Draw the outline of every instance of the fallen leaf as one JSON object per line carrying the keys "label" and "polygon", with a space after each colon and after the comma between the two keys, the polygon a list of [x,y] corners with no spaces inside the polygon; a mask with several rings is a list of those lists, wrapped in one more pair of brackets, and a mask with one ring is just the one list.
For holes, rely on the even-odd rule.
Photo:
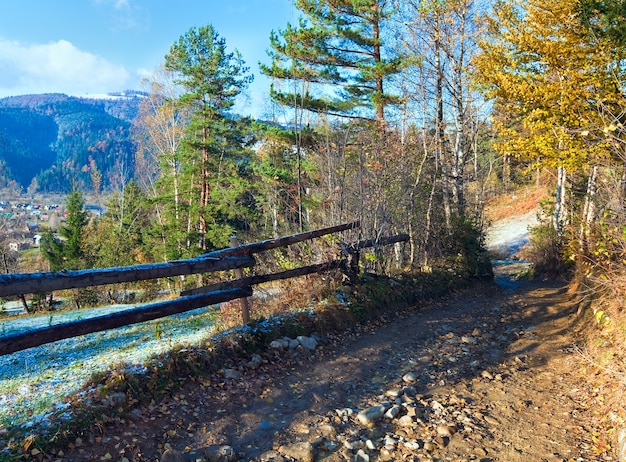
{"label": "fallen leaf", "polygon": [[23,447],[25,451],[28,451],[30,447],[34,441],[34,437],[33,435],[29,435],[25,440],[23,444]]}

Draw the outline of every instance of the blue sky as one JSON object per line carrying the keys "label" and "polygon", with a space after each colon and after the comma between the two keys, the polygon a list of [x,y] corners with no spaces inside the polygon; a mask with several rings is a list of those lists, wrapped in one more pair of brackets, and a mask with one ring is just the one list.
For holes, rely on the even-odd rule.
{"label": "blue sky", "polygon": [[0,9],[0,97],[55,92],[77,95],[92,95],[128,89],[141,89],[141,79],[149,76],[162,61],[169,48],[177,39],[191,28],[211,24],[226,41],[229,50],[238,49],[255,77],[255,82],[250,88],[246,105],[253,112],[259,112],[269,90],[269,82],[258,72],[258,61],[269,62],[266,54],[271,30],[284,29],[288,22],[296,23],[297,13],[290,0],[7,0],[2,2]]}

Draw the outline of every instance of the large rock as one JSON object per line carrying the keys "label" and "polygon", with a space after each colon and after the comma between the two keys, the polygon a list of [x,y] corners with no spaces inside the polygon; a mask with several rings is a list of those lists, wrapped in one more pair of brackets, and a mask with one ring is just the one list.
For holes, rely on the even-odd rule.
{"label": "large rock", "polygon": [[296,339],[300,345],[301,345],[306,349],[310,351],[311,351],[315,350],[317,346],[317,342],[315,338],[314,337],[298,336]]}
{"label": "large rock", "polygon": [[241,373],[238,371],[234,369],[224,369],[223,372],[225,378],[228,379],[232,380],[237,381],[241,379]]}
{"label": "large rock", "polygon": [[185,458],[183,456],[180,452],[177,451],[172,449],[168,449],[163,453],[161,457],[160,462],[186,462]]}
{"label": "large rock", "polygon": [[279,447],[278,451],[287,457],[294,459],[299,462],[313,462],[315,458],[315,452],[314,448],[312,444],[308,442],[302,442],[289,445]]}
{"label": "large rock", "polygon": [[400,412],[401,408],[399,405],[393,405],[390,409],[386,411],[385,416],[388,419],[393,419],[397,417]]}
{"label": "large rock", "polygon": [[259,354],[254,354],[248,363],[247,366],[252,369],[257,369],[262,363],[262,358]]}
{"label": "large rock", "polygon": [[260,456],[260,462],[284,462],[285,458],[276,451],[272,450],[271,450],[264,453]]}
{"label": "large rock", "polygon": [[363,410],[357,414],[357,420],[363,425],[371,425],[378,421],[384,416],[387,409],[385,405],[377,405]]}
{"label": "large rock", "polygon": [[279,339],[271,342],[269,346],[270,348],[275,349],[282,350],[288,348],[289,344],[289,342],[284,340],[285,339]]}

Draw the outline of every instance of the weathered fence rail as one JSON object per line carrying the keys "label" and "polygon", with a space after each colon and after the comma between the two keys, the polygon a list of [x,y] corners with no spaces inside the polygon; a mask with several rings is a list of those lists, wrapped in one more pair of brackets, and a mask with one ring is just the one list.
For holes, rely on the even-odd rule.
{"label": "weathered fence rail", "polygon": [[208,253],[203,256],[208,257],[235,256],[246,255],[250,255],[264,251],[287,246],[326,235],[353,229],[357,229],[361,226],[359,221],[353,222],[292,235],[244,245],[237,247],[232,247]]}
{"label": "weathered fence rail", "polygon": [[341,260],[336,260],[319,264],[307,266],[281,272],[254,276],[250,276],[235,280],[222,282],[181,292],[181,295],[192,295],[210,292],[218,290],[224,290],[269,282],[278,280],[282,280],[312,274],[328,271],[340,268],[342,264]]}
{"label": "weathered fence rail", "polygon": [[58,272],[39,273],[9,274],[0,275],[0,297],[37,293],[43,293],[73,288],[77,288],[146,280],[218,271],[246,267],[252,267],[255,263],[254,258],[248,255],[236,256],[227,255],[222,257],[214,257],[204,256],[193,259],[151,264],[88,270],[69,270]]}
{"label": "weathered fence rail", "polygon": [[[0,337],[0,356],[56,341],[160,318],[227,301],[248,297],[252,295],[252,286],[266,282],[302,276],[342,268],[353,279],[359,265],[354,263],[360,249],[406,241],[409,236],[399,235],[372,240],[361,241],[354,244],[342,244],[343,251],[353,259],[348,265],[345,258],[271,274],[250,276],[183,291],[177,299],[142,305],[121,312]],[[254,254],[331,234],[358,228],[359,221],[340,225],[215,251],[193,259],[146,265],[100,269],[46,273],[12,274],[0,275],[0,297],[28,294],[128,282],[251,267],[255,264]]]}
{"label": "weathered fence rail", "polygon": [[25,333],[10,335],[0,338],[0,355],[6,355],[29,348],[65,339],[139,323],[189,311],[214,304],[252,295],[252,287],[240,288],[197,295],[174,300],[148,304],[116,313],[75,321],[53,326],[31,330]]}

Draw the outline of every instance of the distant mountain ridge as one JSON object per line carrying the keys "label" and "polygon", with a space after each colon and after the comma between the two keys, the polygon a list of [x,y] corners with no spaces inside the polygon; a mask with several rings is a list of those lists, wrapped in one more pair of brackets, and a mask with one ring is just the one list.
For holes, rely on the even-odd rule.
{"label": "distant mountain ridge", "polygon": [[130,129],[145,93],[133,91],[126,91],[109,95],[77,97],[60,94],[49,94],[14,96],[0,99],[0,187],[15,186],[41,192],[67,192],[76,186],[85,191],[105,190],[133,176],[135,147],[131,137]]}

